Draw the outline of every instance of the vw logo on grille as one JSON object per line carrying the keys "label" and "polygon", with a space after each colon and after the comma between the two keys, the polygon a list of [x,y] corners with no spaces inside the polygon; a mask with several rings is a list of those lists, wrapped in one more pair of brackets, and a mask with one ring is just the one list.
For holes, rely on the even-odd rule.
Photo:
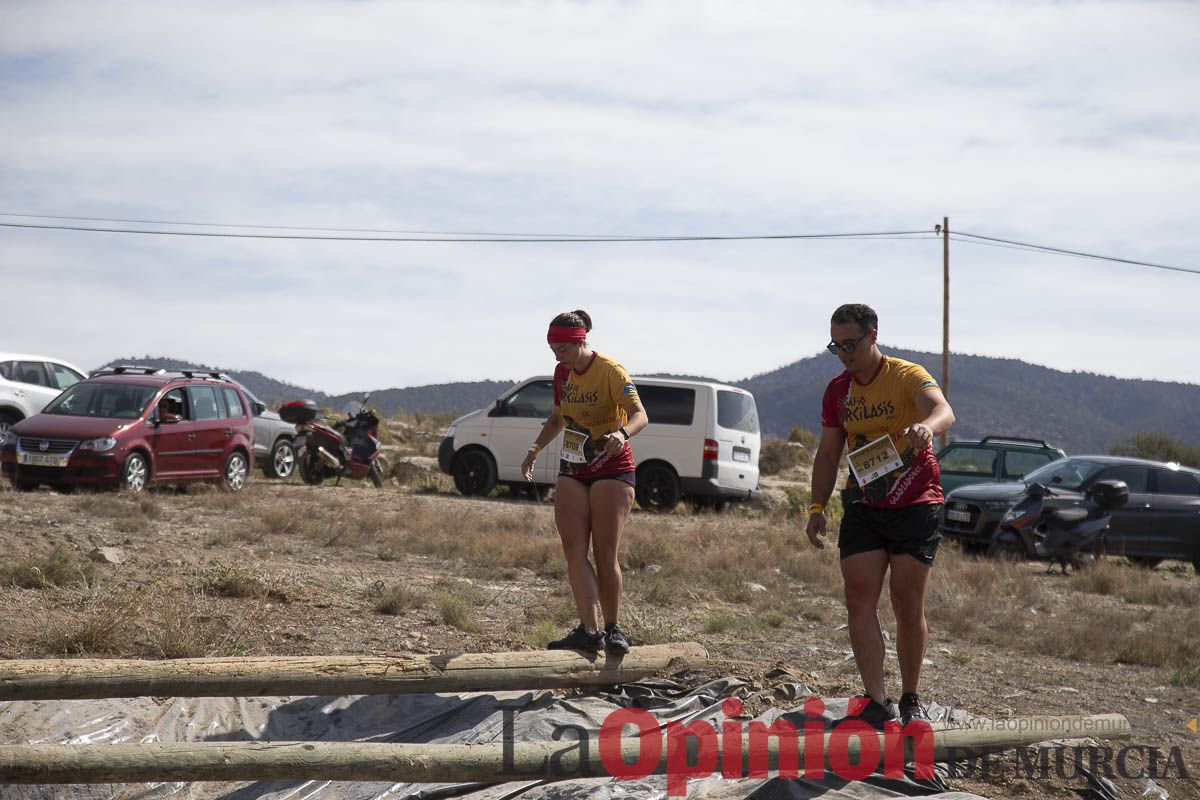
{"label": "vw logo on grille", "polygon": [[39,449],[44,452],[48,450],[50,445],[49,441],[43,440],[39,443]]}

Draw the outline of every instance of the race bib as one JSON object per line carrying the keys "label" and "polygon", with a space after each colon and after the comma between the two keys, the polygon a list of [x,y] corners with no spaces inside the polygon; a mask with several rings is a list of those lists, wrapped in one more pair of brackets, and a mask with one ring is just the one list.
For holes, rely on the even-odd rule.
{"label": "race bib", "polygon": [[885,434],[848,454],[849,467],[859,486],[863,486],[883,476],[903,467],[903,462],[889,434]]}
{"label": "race bib", "polygon": [[573,430],[565,429],[563,437],[561,456],[562,460],[578,464],[588,463],[585,454],[585,446],[589,438],[587,434]]}

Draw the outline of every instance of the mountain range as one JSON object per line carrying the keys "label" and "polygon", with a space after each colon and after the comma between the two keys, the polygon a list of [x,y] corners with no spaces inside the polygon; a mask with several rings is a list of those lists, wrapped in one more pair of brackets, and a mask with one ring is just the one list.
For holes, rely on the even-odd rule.
{"label": "mountain range", "polygon": [[[1017,360],[968,355],[951,355],[949,397],[957,418],[951,438],[972,439],[991,434],[1042,439],[1071,453],[1100,453],[1139,431],[1159,432],[1193,445],[1200,445],[1200,385],[1117,378],[1084,372],[1063,372]],[[820,430],[820,404],[827,382],[840,371],[840,364],[823,352],[766,373],[728,383],[748,389],[755,395],[764,434],[784,438],[794,425],[816,432]],[[375,390],[370,401],[384,413],[461,413],[487,406],[517,381],[488,380]],[[364,392],[334,395],[289,384],[254,371],[224,370],[170,358],[134,357],[109,362],[175,369],[224,371],[268,404],[305,397],[335,410]],[[884,348],[885,353],[925,365],[935,377],[940,377],[941,354]]]}

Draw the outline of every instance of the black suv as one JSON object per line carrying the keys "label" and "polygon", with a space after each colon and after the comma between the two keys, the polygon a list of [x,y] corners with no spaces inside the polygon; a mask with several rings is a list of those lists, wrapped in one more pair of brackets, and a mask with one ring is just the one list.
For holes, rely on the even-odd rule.
{"label": "black suv", "polygon": [[1048,463],[1065,457],[1064,451],[1041,440],[993,435],[978,441],[959,440],[950,443],[937,454],[941,476],[940,482],[944,492],[950,492],[963,486],[982,483],[1019,481],[1026,475]]}
{"label": "black suv", "polygon": [[1127,556],[1130,560],[1148,566],[1155,566],[1166,558],[1190,561],[1200,572],[1200,470],[1162,462],[1111,456],[1073,456],[1049,464],[1026,475],[1023,483],[971,485],[954,490],[947,495],[943,534],[948,538],[958,540],[970,549],[983,549],[989,544],[1003,513],[1024,494],[1026,483],[1037,482],[1049,487],[1054,493],[1053,499],[1047,497],[1047,506],[1092,507],[1091,488],[1099,481],[1115,480],[1126,482],[1130,493],[1127,505],[1111,510],[1112,522],[1106,537],[1107,553]]}

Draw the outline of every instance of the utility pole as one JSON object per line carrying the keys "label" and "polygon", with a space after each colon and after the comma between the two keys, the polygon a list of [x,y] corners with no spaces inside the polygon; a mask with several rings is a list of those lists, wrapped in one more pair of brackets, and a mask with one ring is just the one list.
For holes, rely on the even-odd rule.
{"label": "utility pole", "polygon": [[[949,359],[950,355],[949,344],[950,277],[949,268],[949,226],[948,217],[944,217],[942,226],[943,246],[943,342],[941,388],[944,395],[949,398],[950,377],[949,372]],[[943,432],[940,437],[940,447],[944,448],[947,443],[947,433]]]}

